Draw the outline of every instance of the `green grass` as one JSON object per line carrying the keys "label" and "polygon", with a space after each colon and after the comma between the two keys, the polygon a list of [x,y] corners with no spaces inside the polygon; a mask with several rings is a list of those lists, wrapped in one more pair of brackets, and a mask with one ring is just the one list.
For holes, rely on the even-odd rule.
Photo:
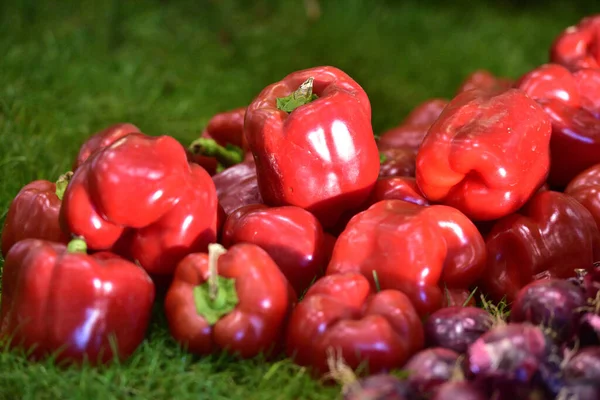
{"label": "green grass", "polygon": [[[593,11],[591,1],[551,8],[542,4],[519,8],[516,1],[477,2],[380,1],[322,0],[322,18],[314,23],[306,20],[301,1],[123,1],[108,1],[102,6],[91,2],[22,0],[0,4],[0,215],[3,219],[12,197],[29,181],[41,178],[53,180],[69,168],[81,142],[90,134],[110,124],[122,121],[133,122],[149,135],[170,134],[185,143],[192,141],[213,113],[248,104],[262,88],[295,70],[327,63],[344,69],[364,87],[372,100],[374,129],[378,133],[397,124],[417,103],[431,97],[450,97],[467,74],[480,67],[514,78],[547,60],[548,49],[557,32]],[[57,368],[50,362],[28,363],[15,352],[0,353],[0,399],[127,399],[332,399],[339,388],[321,386],[287,361],[272,365],[258,360],[240,361],[220,356],[196,359],[179,350],[170,339],[158,307],[148,339],[128,362],[102,370]]]}

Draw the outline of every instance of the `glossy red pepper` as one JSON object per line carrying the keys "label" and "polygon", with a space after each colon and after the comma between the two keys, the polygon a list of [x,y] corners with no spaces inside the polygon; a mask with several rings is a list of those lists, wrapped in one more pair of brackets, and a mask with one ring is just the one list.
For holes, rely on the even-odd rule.
{"label": "glossy red pepper", "polygon": [[221,350],[237,354],[244,358],[253,357],[261,353],[267,354],[282,346],[284,328],[296,299],[294,291],[275,263],[266,252],[256,245],[245,243],[234,245],[227,251],[218,244],[214,244],[209,247],[209,253],[193,253],[184,258],[177,267],[172,284],[167,293],[164,305],[170,331],[175,340],[194,354],[205,355]]}
{"label": "glossy red pepper", "polygon": [[92,135],[83,143],[75,160],[72,169],[74,171],[90,157],[90,155],[99,150],[109,146],[116,141],[127,135],[134,133],[141,133],[140,129],[135,125],[128,123],[119,123],[110,126]]}
{"label": "glossy red pepper", "polygon": [[564,67],[556,64],[545,64],[524,75],[519,81],[519,87],[531,97],[539,102],[549,116],[552,124],[552,135],[550,143],[551,164],[548,179],[549,184],[556,189],[562,189],[579,173],[595,164],[600,163],[600,69],[582,69],[572,73]]}
{"label": "glossy red pepper", "polygon": [[378,151],[371,124],[371,106],[366,93],[352,78],[339,69],[331,67],[318,67],[292,73],[279,82],[269,85],[255,98],[246,111],[245,135],[256,162],[259,189],[266,204],[273,206],[292,205],[304,208],[311,212],[327,227],[334,225],[344,211],[357,207],[367,198],[378,176],[380,163]]}
{"label": "glossy red pepper", "polygon": [[10,346],[21,348],[31,352],[31,359],[39,359],[55,354],[57,361],[80,363],[86,360],[92,364],[109,362],[116,358],[124,360],[136,350],[144,338],[150,318],[155,294],[152,281],[142,268],[111,253],[101,252],[91,255],[85,254],[85,244],[78,238],[67,245],[36,239],[25,239],[14,245],[8,253],[3,269],[2,282],[2,300],[0,314],[0,337],[10,340]]}
{"label": "glossy red pepper", "polygon": [[574,198],[590,211],[598,227],[600,227],[600,164],[596,164],[577,175],[567,186],[564,193]]}
{"label": "glossy red pepper", "polygon": [[209,175],[198,165],[188,164],[184,148],[173,138],[168,136],[152,137],[139,134],[127,136],[91,156],[74,174],[66,190],[60,215],[63,229],[85,239],[90,249],[97,250],[113,249],[118,253],[136,260],[152,275],[170,275],[179,261],[188,253],[206,250],[209,243],[216,241],[218,202],[215,187]]}
{"label": "glossy red pepper", "polygon": [[250,205],[239,208],[228,217],[223,228],[221,243],[227,248],[238,243],[252,243],[262,248],[270,255],[289,281],[298,295],[302,295],[313,281],[323,274],[326,266],[325,262],[327,257],[322,226],[316,218],[310,212],[295,206],[269,207],[262,205]]}
{"label": "glossy red pepper", "polygon": [[317,281],[309,290],[293,311],[287,330],[286,352],[298,365],[310,367],[314,375],[323,375],[329,372],[328,357],[341,356],[347,365],[353,369],[364,366],[370,374],[401,367],[411,356],[424,346],[424,336],[421,320],[407,296],[397,290],[383,290],[376,293],[371,287],[366,278],[357,273],[348,272],[324,277]]}
{"label": "glossy red pepper", "polygon": [[580,68],[600,68],[600,14],[586,17],[579,21],[578,24],[569,27],[559,34],[552,44],[550,52],[550,62],[561,64],[572,70],[576,70]]}
{"label": "glossy red pepper", "polygon": [[446,99],[435,98],[426,101],[420,104],[412,110],[410,114],[405,118],[399,126],[391,129],[381,134],[377,140],[380,149],[394,148],[398,148],[406,146],[417,150],[419,147],[429,128],[439,116],[448,103]]}
{"label": "glossy red pepper", "polygon": [[219,113],[213,116],[209,121],[206,127],[202,132],[201,137],[213,139],[219,144],[223,146],[230,144],[238,147],[247,152],[248,148],[243,131],[246,107],[241,107],[235,109]]}
{"label": "glossy red pepper", "polygon": [[465,79],[458,88],[457,93],[461,93],[465,91],[476,89],[492,94],[502,92],[512,87],[514,83],[512,79],[496,76],[489,71],[485,70],[476,70]]}
{"label": "glossy red pepper", "polygon": [[256,166],[252,158],[241,163],[228,168],[212,177],[214,182],[219,202],[227,216],[237,209],[245,205],[258,204],[264,204],[258,186],[256,170]]}
{"label": "glossy red pepper", "polygon": [[416,160],[417,150],[408,146],[401,146],[403,147],[388,148],[380,150],[381,163],[380,168],[379,177],[388,177],[400,176],[415,177]]}
{"label": "glossy red pepper", "polygon": [[517,89],[511,89],[498,94],[492,94],[476,90],[463,92],[454,98],[431,127],[420,148],[417,158],[416,179],[421,191],[430,201],[443,203],[458,209],[474,220],[493,220],[512,213],[521,207],[545,181],[549,167],[549,147],[551,126],[549,118],[542,108],[522,91]]}
{"label": "glossy red pepper", "polygon": [[466,216],[456,209],[447,206],[437,205],[426,207],[399,200],[383,200],[352,218],[337,240],[333,251],[333,255],[326,272],[329,275],[351,271],[361,272],[376,287],[375,273],[381,289],[393,289],[400,290],[407,294],[420,314],[425,315],[436,310],[442,306],[443,294],[439,285],[443,283],[450,288],[467,288],[479,279],[484,270],[486,255],[485,243],[475,226]]}
{"label": "glossy red pepper", "polygon": [[493,300],[498,301],[505,297],[510,303],[522,287],[535,280],[546,278],[567,278],[575,276],[575,269],[590,269],[594,261],[600,260],[600,233],[590,212],[572,197],[555,191],[544,191],[536,194],[519,212],[500,219],[494,226],[486,239],[488,255],[486,271],[481,280],[481,289]]}
{"label": "glossy red pepper", "polygon": [[59,222],[59,213],[65,188],[72,174],[71,172],[61,176],[56,183],[45,180],[36,180],[24,186],[15,197],[9,206],[1,236],[1,252],[5,258],[12,246],[19,241],[27,238],[40,239],[64,243],[69,242],[69,235],[61,230]]}

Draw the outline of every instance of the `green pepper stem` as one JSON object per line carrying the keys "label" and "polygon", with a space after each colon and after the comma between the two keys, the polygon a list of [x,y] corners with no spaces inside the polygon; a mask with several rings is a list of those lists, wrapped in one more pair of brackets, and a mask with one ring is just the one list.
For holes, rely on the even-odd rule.
{"label": "green pepper stem", "polygon": [[318,96],[312,93],[313,88],[314,78],[310,76],[306,81],[301,84],[298,89],[289,95],[281,98],[277,98],[277,109],[290,113],[300,106],[307,104],[312,101],[318,98]]}
{"label": "green pepper stem", "polygon": [[214,139],[201,137],[195,140],[190,144],[189,149],[193,154],[213,157],[221,164],[226,167],[228,167],[242,162],[244,158],[244,152],[240,147],[229,144],[223,146],[217,143]]}
{"label": "green pepper stem", "polygon": [[59,177],[55,184],[56,186],[55,192],[60,201],[61,200],[62,200],[67,187],[73,175],[73,171],[69,171]]}
{"label": "green pepper stem", "polygon": [[74,237],[67,245],[67,252],[70,253],[87,253],[87,245],[84,239],[80,237]]}

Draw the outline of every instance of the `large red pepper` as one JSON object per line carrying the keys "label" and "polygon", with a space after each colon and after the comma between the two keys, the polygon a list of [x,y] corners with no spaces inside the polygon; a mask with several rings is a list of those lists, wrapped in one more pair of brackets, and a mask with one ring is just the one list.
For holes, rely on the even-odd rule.
{"label": "large red pepper", "polygon": [[206,355],[222,349],[245,358],[253,357],[261,353],[267,353],[281,348],[284,329],[291,310],[296,301],[295,293],[275,263],[266,252],[256,245],[245,243],[234,245],[228,250],[217,244],[209,245],[209,253],[193,253],[184,258],[177,267],[172,284],[167,293],[164,304],[170,331],[175,340],[194,354]]}
{"label": "large red pepper", "polygon": [[226,248],[238,243],[251,243],[257,245],[266,251],[279,267],[294,288],[298,295],[302,295],[309,286],[316,278],[324,273],[327,257],[323,230],[320,223],[310,212],[296,206],[268,207],[260,204],[246,206],[239,208],[228,217],[223,228],[221,242]]}
{"label": "large red pepper", "polygon": [[326,271],[328,275],[353,271],[359,272],[369,279],[374,288],[378,283],[382,289],[397,289],[407,294],[421,315],[435,311],[442,306],[443,294],[440,286],[442,282],[451,288],[466,288],[478,280],[484,271],[486,255],[485,243],[474,224],[463,214],[455,208],[439,205],[425,207],[400,200],[384,200],[372,205],[369,209],[354,216],[338,238],[334,248],[332,258]]}
{"label": "large red pepper", "polygon": [[109,146],[116,141],[130,134],[141,133],[140,129],[135,125],[128,123],[119,123],[110,126],[92,135],[83,143],[75,160],[72,169],[74,171],[90,157],[95,152]]}
{"label": "large red pepper", "polygon": [[498,221],[487,236],[486,241],[488,256],[486,270],[481,280],[482,290],[493,300],[498,301],[505,297],[510,303],[522,287],[535,280],[546,278],[567,278],[575,276],[575,269],[590,269],[594,261],[600,260],[600,233],[590,212],[573,198],[562,193],[551,191],[543,191],[536,194],[518,213],[507,216]]}
{"label": "large red pepper", "polygon": [[70,172],[61,176],[56,183],[45,180],[36,180],[24,186],[10,204],[2,232],[1,241],[1,252],[5,258],[12,246],[19,241],[27,238],[40,239],[64,243],[69,242],[69,235],[61,230],[59,222],[59,213],[65,188],[72,174]]}
{"label": "large red pepper", "polygon": [[0,315],[0,337],[10,340],[10,346],[22,348],[31,352],[31,358],[38,359],[57,354],[56,360],[80,363],[86,360],[92,364],[109,362],[117,357],[122,360],[133,354],[144,338],[151,315],[155,292],[152,281],[142,268],[111,253],[101,252],[89,256],[85,251],[85,244],[78,238],[67,245],[35,239],[25,239],[14,245],[8,253],[3,269],[2,282],[2,299]]}
{"label": "large red pepper", "polygon": [[217,198],[214,185],[209,175],[198,165],[188,164],[184,148],[174,138],[167,136],[153,137],[137,134],[124,137],[91,156],[86,163],[76,170],[65,192],[60,216],[63,229],[85,239],[90,249],[97,250],[115,249],[118,253],[136,260],[152,275],[170,275],[179,261],[188,253],[206,250],[209,243],[215,242],[217,227]]}
{"label": "large red pepper", "polygon": [[417,158],[416,178],[421,191],[429,200],[455,207],[474,220],[493,220],[512,213],[521,207],[545,181],[549,167],[549,147],[551,128],[549,118],[542,108],[522,91],[517,89],[511,89],[498,94],[492,94],[478,90],[470,90],[457,95],[449,104],[431,127],[420,148]]}
{"label": "large red pepper", "polygon": [[411,111],[411,112],[402,122],[399,126],[391,129],[381,134],[377,140],[380,149],[397,148],[409,147],[417,151],[429,128],[439,116],[448,103],[447,99],[434,98],[421,103]]}
{"label": "large red pepper", "polygon": [[318,67],[292,73],[280,81],[266,87],[247,108],[245,123],[245,135],[256,162],[259,188],[265,203],[272,206],[292,205],[304,208],[316,215],[324,226],[329,227],[336,223],[342,213],[358,206],[367,198],[377,178],[379,171],[379,155],[371,124],[371,106],[366,93],[352,78],[339,69],[331,67]]}
{"label": "large red pepper", "polygon": [[476,89],[493,94],[504,91],[512,87],[514,83],[510,78],[498,77],[486,70],[476,70],[465,79],[460,85],[457,91],[459,93],[470,90]]}
{"label": "large red pepper", "polygon": [[575,25],[567,28],[559,34],[552,44],[550,52],[550,62],[561,64],[572,70],[576,70],[582,68],[600,68],[600,14],[586,17],[581,20]]}
{"label": "large red pepper", "polygon": [[227,216],[237,209],[243,206],[253,204],[264,204],[258,186],[256,168],[253,158],[228,168],[212,177],[220,204]]}
{"label": "large red pepper", "polygon": [[366,278],[357,273],[348,272],[324,277],[317,281],[309,290],[293,312],[288,326],[286,346],[288,355],[299,365],[310,367],[314,375],[323,375],[329,372],[328,357],[341,356],[349,368],[365,367],[371,374],[400,367],[424,345],[424,334],[420,318],[406,295],[396,290],[383,290],[376,293],[372,288]]}
{"label": "large red pepper", "polygon": [[574,198],[589,210],[600,229],[600,164],[596,164],[577,175],[567,186],[564,193]]}
{"label": "large red pepper", "polygon": [[545,64],[524,75],[519,81],[519,87],[531,97],[539,102],[549,116],[552,124],[552,134],[550,143],[551,163],[548,181],[551,186],[557,189],[562,189],[579,173],[595,164],[600,163],[600,69],[582,69],[572,73],[564,67],[556,64]]}

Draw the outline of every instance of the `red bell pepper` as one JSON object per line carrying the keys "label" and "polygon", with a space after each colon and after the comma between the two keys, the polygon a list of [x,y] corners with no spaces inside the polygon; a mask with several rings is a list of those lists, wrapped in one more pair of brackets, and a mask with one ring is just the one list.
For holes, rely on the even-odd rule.
{"label": "red bell pepper", "polygon": [[417,156],[416,179],[421,191],[429,200],[455,207],[474,220],[493,220],[512,213],[521,207],[545,181],[549,167],[549,147],[551,128],[549,118],[541,107],[521,90],[511,89],[498,94],[492,94],[476,90],[470,90],[457,95],[449,104],[431,127],[421,146]]}
{"label": "red bell pepper", "polygon": [[286,352],[298,365],[310,367],[315,375],[323,375],[329,372],[327,360],[333,353],[342,357],[348,367],[355,369],[361,366],[366,367],[370,374],[401,367],[409,358],[424,347],[424,333],[420,318],[407,296],[397,290],[383,290],[376,293],[371,287],[366,278],[357,273],[348,272],[324,277],[317,281],[309,290],[293,311],[287,330]]}
{"label": "red bell pepper", "polygon": [[366,210],[367,208],[376,203],[383,200],[401,200],[424,206],[429,205],[428,200],[422,195],[414,178],[408,177],[388,177],[378,179],[374,188],[368,200],[366,205],[362,211]]}
{"label": "red bell pepper", "polygon": [[485,243],[474,224],[457,209],[441,205],[425,207],[400,200],[384,200],[372,205],[369,209],[354,216],[338,238],[334,248],[332,258],[327,268],[327,275],[354,271],[359,272],[369,279],[374,288],[377,284],[375,274],[382,289],[394,289],[402,291],[407,294],[420,314],[425,315],[442,307],[443,295],[440,284],[444,283],[449,288],[467,288],[479,279],[484,270],[486,257]]}
{"label": "red bell pepper", "polygon": [[553,188],[562,190],[576,175],[591,166],[600,162],[600,69],[582,69],[572,73],[564,67],[556,64],[546,64],[524,75],[519,81],[519,87],[531,97],[539,102],[549,116],[552,124],[552,134],[550,144],[550,153],[551,163],[548,181]]}
{"label": "red bell pepper", "polygon": [[84,238],[92,250],[112,249],[122,255],[137,260],[151,275],[170,275],[179,261],[188,253],[206,250],[209,243],[216,241],[217,226],[217,197],[214,184],[204,169],[194,164],[188,164],[184,148],[173,138],[168,136],[152,137],[139,134],[127,136],[91,156],[86,163],[76,170],[66,190],[60,215],[63,230]]}
{"label": "red bell pepper", "polygon": [[398,176],[415,177],[416,160],[417,150],[408,146],[401,146],[403,147],[388,148],[380,150],[380,159],[381,163],[380,168],[379,177],[391,177]]}
{"label": "red bell pepper", "polygon": [[258,204],[264,204],[258,186],[256,170],[256,166],[252,158],[241,163],[228,168],[212,177],[220,204],[227,216],[237,209],[245,205]]}
{"label": "red bell pepper", "polygon": [[572,70],[576,70],[582,68],[600,68],[600,14],[586,17],[579,21],[578,24],[569,27],[559,34],[552,44],[550,52],[550,62],[561,64]]}
{"label": "red bell pepper", "polygon": [[326,257],[326,249],[324,243],[324,234],[320,222],[309,212],[296,206],[269,207],[260,204],[246,206],[239,208],[228,217],[223,227],[221,243],[227,248],[238,243],[252,243],[264,249],[272,258],[292,285],[298,295],[302,294],[316,278],[324,273]]}
{"label": "red bell pepper", "polygon": [[56,183],[45,180],[36,180],[23,187],[10,204],[3,227],[1,238],[1,252],[5,258],[12,246],[19,241],[27,238],[40,239],[64,243],[69,242],[69,235],[62,231],[59,222],[59,213],[65,188],[73,173],[69,172],[60,177]]}
{"label": "red bell pepper", "polygon": [[435,98],[426,101],[420,104],[404,119],[400,125],[385,132],[378,137],[378,145],[380,149],[397,148],[406,146],[417,150],[426,134],[429,128],[439,116],[448,103],[448,100],[444,99]]}
{"label": "red bell pepper", "polygon": [[600,227],[600,164],[596,164],[576,176],[567,186],[564,193],[574,198],[590,211],[598,227]]}
{"label": "red bell pepper", "polygon": [[79,363],[87,361],[92,364],[107,363],[117,358],[123,360],[132,354],[144,339],[151,314],[155,293],[152,281],[142,268],[111,253],[101,252],[90,255],[86,254],[85,243],[79,239],[72,240],[68,245],[36,239],[25,239],[14,245],[8,253],[3,269],[2,282],[2,300],[0,314],[0,337],[10,340],[10,347],[26,349],[32,359],[40,359],[54,354],[59,362]]}
{"label": "red bell pepper", "polygon": [[90,157],[90,155],[99,150],[109,146],[116,141],[130,134],[141,133],[138,127],[129,123],[119,123],[110,126],[92,135],[83,143],[75,160],[72,169],[74,171]]}
{"label": "red bell pepper", "polygon": [[457,91],[457,94],[470,90],[477,89],[492,94],[502,92],[512,87],[514,83],[512,79],[502,77],[498,77],[486,70],[476,70],[471,74],[462,82]]}
{"label": "red bell pepper", "polygon": [[590,212],[573,198],[565,194],[553,191],[542,191],[533,196],[529,202],[517,213],[504,217],[496,223],[486,238],[488,257],[486,271],[481,280],[481,288],[492,300],[499,301],[504,297],[511,303],[520,289],[532,281],[545,278],[556,278],[563,279],[575,276],[575,269],[590,269],[595,261],[600,259],[600,233]]}
{"label": "red bell pepper", "polygon": [[366,93],[352,78],[339,69],[331,67],[318,67],[292,73],[279,82],[269,85],[255,98],[246,111],[245,135],[256,162],[259,189],[266,204],[273,206],[293,205],[306,209],[314,214],[325,227],[333,226],[344,211],[357,207],[367,198],[377,178],[380,166],[379,155],[371,124],[371,106]]}
{"label": "red bell pepper", "polygon": [[248,148],[243,131],[246,107],[241,107],[235,109],[219,113],[213,116],[209,121],[206,127],[202,132],[201,137],[213,139],[221,146],[225,146],[229,144],[236,146],[247,152]]}
{"label": "red bell pepper", "polygon": [[249,359],[261,353],[267,354],[282,346],[284,329],[292,308],[296,301],[295,294],[288,282],[275,263],[266,252],[256,245],[245,243],[234,245],[227,251],[217,243],[209,246],[209,253],[194,253],[187,256],[177,266],[173,282],[167,293],[164,305],[170,331],[175,340],[193,354],[206,355],[221,349]]}

